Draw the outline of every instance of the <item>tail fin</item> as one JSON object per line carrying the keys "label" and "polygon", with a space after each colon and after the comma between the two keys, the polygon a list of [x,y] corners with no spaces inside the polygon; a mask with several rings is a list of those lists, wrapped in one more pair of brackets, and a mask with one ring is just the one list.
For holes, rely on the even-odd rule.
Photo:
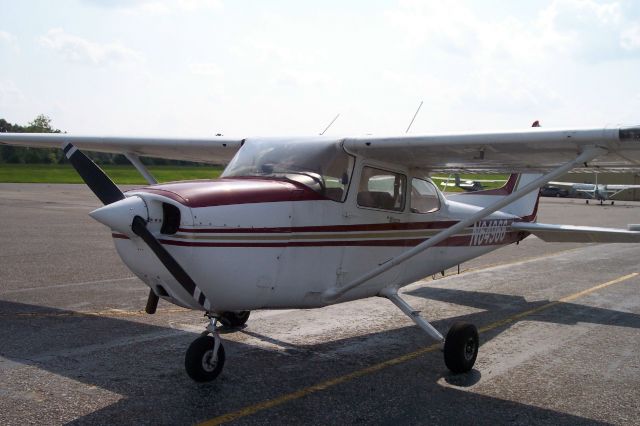
{"label": "tail fin", "polygon": [[[539,189],[535,189],[526,195],[518,200],[502,209],[504,211],[520,217],[527,221],[535,221],[536,219],[540,196]],[[542,174],[520,174],[515,189],[521,188],[542,176]]]}
{"label": "tail fin", "polygon": [[[447,196],[451,200],[468,204],[484,207],[491,205],[500,198],[504,197],[523,187],[541,176],[541,174],[511,174],[506,183],[500,188],[482,191],[461,193]],[[502,211],[521,217],[526,221],[535,221],[537,213],[539,198],[539,190],[534,190],[523,197],[502,209]]]}

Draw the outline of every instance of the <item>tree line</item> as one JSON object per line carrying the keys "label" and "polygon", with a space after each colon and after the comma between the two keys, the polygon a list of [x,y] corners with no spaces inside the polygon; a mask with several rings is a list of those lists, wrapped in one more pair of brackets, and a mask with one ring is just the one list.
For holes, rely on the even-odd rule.
{"label": "tree line", "polygon": [[[21,164],[65,164],[67,160],[61,149],[47,148],[49,149],[21,147],[5,145],[0,145],[0,163]],[[66,133],[53,127],[52,123],[52,119],[45,115],[41,114],[26,125],[13,124],[0,117],[0,133],[12,132],[17,133]],[[117,165],[129,165],[130,163],[123,154],[98,153],[94,152],[86,152],[86,154],[98,164]],[[146,165],[179,165],[202,166],[203,164],[184,161],[170,160],[145,157],[140,159]]]}

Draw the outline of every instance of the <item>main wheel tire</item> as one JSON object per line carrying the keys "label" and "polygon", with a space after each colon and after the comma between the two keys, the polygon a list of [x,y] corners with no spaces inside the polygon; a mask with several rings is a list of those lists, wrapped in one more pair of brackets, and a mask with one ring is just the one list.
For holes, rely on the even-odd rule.
{"label": "main wheel tire", "polygon": [[224,312],[219,316],[220,321],[224,326],[229,327],[239,327],[244,325],[247,321],[250,315],[250,311],[241,311],[239,312]]}
{"label": "main wheel tire", "polygon": [[222,344],[219,345],[217,356],[213,354],[215,343],[214,337],[208,336],[201,336],[192,342],[187,351],[185,357],[185,368],[188,375],[196,382],[208,382],[213,380],[219,375],[223,368],[225,361],[225,352]]}
{"label": "main wheel tire", "polygon": [[453,325],[447,334],[444,346],[444,356],[445,364],[449,370],[455,374],[468,372],[472,369],[477,357],[479,346],[479,338],[477,328],[471,324],[459,322]]}

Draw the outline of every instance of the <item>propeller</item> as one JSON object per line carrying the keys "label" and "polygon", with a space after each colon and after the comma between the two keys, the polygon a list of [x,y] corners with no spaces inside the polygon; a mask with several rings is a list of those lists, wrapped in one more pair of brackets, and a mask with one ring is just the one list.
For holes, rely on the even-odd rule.
{"label": "propeller", "polygon": [[119,201],[126,198],[122,192],[104,172],[104,171],[76,147],[67,141],[63,148],[64,153],[68,160],[95,195],[106,205]]}
{"label": "propeller", "polygon": [[[127,199],[122,192],[95,162],[90,159],[75,146],[67,142],[63,147],[64,154],[90,189],[106,205],[90,214],[96,219],[113,229],[118,227],[129,212],[134,211],[136,201],[131,198]],[[147,228],[147,220],[136,214],[130,226],[133,233],[141,238],[149,247],[161,262],[186,291],[194,297],[206,310],[210,310],[210,302],[187,273]],[[148,314],[156,313],[159,298],[151,288],[145,309]]]}

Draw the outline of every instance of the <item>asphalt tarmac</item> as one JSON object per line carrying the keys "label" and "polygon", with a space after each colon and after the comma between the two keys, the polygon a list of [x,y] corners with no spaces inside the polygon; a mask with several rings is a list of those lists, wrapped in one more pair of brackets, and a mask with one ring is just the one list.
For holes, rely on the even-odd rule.
{"label": "asphalt tarmac", "polygon": [[[206,324],[202,315],[161,301],[156,316],[143,314],[148,289],[124,267],[113,248],[109,231],[86,215],[100,204],[83,185],[0,184],[0,411],[0,424],[181,424],[230,422],[234,424],[353,424],[507,424],[640,424],[640,255],[640,245],[546,244],[531,236],[517,246],[510,246],[460,266],[462,274],[447,270],[447,276],[426,279],[404,289],[404,298],[444,333],[454,321],[471,321],[481,329],[481,349],[474,371],[457,377],[446,371],[440,350],[389,301],[373,298],[314,310],[254,311],[245,330],[223,336],[227,357],[226,368],[215,383],[195,384],[184,373],[184,351]],[[620,202],[613,206],[585,205],[582,200],[542,199],[539,222],[625,227],[627,223],[640,223],[640,203]]]}

